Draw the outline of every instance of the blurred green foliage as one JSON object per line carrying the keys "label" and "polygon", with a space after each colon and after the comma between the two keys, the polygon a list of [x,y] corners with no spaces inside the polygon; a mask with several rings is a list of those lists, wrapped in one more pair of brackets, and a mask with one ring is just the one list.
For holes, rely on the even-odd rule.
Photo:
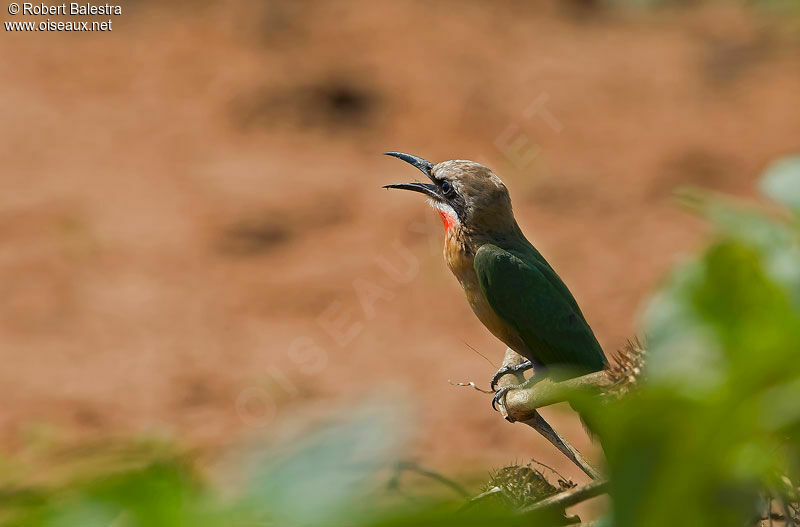
{"label": "blurred green foliage", "polygon": [[[389,472],[403,431],[391,405],[354,408],[322,425],[296,431],[270,447],[240,452],[224,467],[225,479],[238,480],[226,488],[209,484],[197,469],[193,456],[163,443],[148,441],[119,442],[46,452],[27,467],[19,461],[6,461],[0,486],[0,524],[18,527],[154,527],[357,526],[444,525],[479,526],[502,522],[503,526],[527,525],[530,517],[520,517],[498,502],[457,512],[466,502],[438,492],[409,499],[388,490]],[[562,511],[537,516],[545,525],[555,524]]]}
{"label": "blurred green foliage", "polygon": [[[771,202],[761,206],[693,192],[684,193],[684,202],[715,225],[715,235],[706,248],[676,268],[650,303],[644,318],[649,347],[644,381],[627,396],[606,404],[582,395],[574,400],[593,427],[606,452],[613,504],[603,523],[617,526],[754,525],[763,507],[765,492],[778,496],[792,492],[784,478],[800,471],[800,159],[788,157],[769,168],[760,187]],[[248,452],[239,464],[240,481],[235,485],[210,484],[190,456],[162,443],[134,441],[38,455],[38,461],[4,460],[0,467],[0,524],[23,527],[101,526],[134,527],[301,525],[402,526],[555,525],[563,523],[563,510],[535,517],[515,515],[506,502],[489,500],[465,509],[463,496],[426,493],[409,500],[388,489],[386,467],[393,465],[407,422],[383,407],[349,409],[347,414],[257,452]]]}
{"label": "blurred green foliage", "polygon": [[762,189],[776,204],[762,208],[695,192],[684,193],[685,202],[715,225],[716,234],[706,249],[677,268],[650,304],[644,317],[649,346],[645,381],[641,389],[609,406],[589,408],[606,453],[613,491],[613,523],[618,526],[729,525],[753,525],[765,490],[776,493],[786,486],[783,475],[797,473],[800,452],[800,250],[800,161],[790,158],[774,164],[762,179]]}

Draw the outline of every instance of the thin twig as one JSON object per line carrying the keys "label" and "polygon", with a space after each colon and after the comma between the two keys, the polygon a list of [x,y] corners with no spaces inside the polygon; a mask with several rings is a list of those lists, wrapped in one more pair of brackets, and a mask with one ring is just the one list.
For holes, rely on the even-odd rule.
{"label": "thin twig", "polygon": [[456,482],[440,474],[424,468],[415,463],[407,461],[401,461],[396,464],[395,471],[395,476],[392,481],[399,487],[398,481],[401,473],[407,471],[414,472],[425,477],[432,479],[448,487],[465,498],[469,498],[470,496],[466,489]]}
{"label": "thin twig", "polygon": [[474,352],[485,360],[492,366],[496,368],[497,367],[489,358],[465,341],[461,341]]}
{"label": "thin twig", "polygon": [[486,390],[478,387],[474,381],[462,382],[453,382],[452,380],[448,380],[448,383],[454,386],[465,387],[471,387],[476,390],[482,393],[491,394],[495,393],[490,390]]}
{"label": "thin twig", "polygon": [[[778,506],[783,513],[783,521],[785,526],[798,526],[797,518],[792,513],[792,504],[790,500],[792,498],[787,499],[787,494],[770,485],[768,489],[771,502],[773,500],[777,501]],[[790,491],[794,488],[789,479],[785,476],[782,477],[789,481],[787,486]],[[770,521],[772,521],[771,505],[769,510],[770,516]]]}
{"label": "thin twig", "polygon": [[602,473],[585,459],[583,455],[570,443],[558,434],[537,411],[531,418],[522,422],[537,431],[593,480],[601,479]]}
{"label": "thin twig", "polygon": [[779,502],[781,506],[784,513],[785,519],[785,526],[796,526],[798,525],[788,506],[786,501],[779,497]]}
{"label": "thin twig", "polygon": [[608,480],[596,480],[582,486],[573,488],[552,496],[548,497],[520,510],[519,513],[526,513],[545,510],[553,508],[565,508],[606,493],[608,489]]}
{"label": "thin twig", "polygon": [[531,462],[541,466],[549,470],[559,478],[566,483],[567,482],[571,482],[569,479],[562,475],[562,474],[552,467],[536,460],[537,459],[531,459]]}

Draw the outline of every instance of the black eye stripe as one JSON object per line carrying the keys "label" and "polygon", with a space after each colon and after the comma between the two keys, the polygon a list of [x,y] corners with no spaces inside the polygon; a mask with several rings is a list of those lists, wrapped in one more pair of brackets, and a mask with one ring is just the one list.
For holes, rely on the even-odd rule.
{"label": "black eye stripe", "polygon": [[441,188],[445,195],[450,194],[453,190],[453,188],[451,184],[447,181],[443,181],[441,184]]}

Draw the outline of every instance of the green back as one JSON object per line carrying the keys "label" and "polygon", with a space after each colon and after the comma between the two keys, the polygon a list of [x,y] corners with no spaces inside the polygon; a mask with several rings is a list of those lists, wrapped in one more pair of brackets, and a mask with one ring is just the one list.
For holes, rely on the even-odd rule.
{"label": "green back", "polygon": [[475,254],[474,265],[481,288],[490,305],[499,316],[517,330],[533,356],[527,358],[546,366],[566,366],[578,374],[601,370],[607,363],[602,349],[568,288],[536,249],[526,241],[506,250],[492,244],[482,245]]}

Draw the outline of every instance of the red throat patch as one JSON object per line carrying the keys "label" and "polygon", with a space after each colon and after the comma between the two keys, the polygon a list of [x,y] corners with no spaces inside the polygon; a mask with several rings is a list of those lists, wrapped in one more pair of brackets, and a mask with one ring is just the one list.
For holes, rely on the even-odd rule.
{"label": "red throat patch", "polygon": [[446,232],[450,233],[449,232],[456,223],[456,218],[447,212],[440,208],[436,208],[436,212],[437,211],[441,218]]}

